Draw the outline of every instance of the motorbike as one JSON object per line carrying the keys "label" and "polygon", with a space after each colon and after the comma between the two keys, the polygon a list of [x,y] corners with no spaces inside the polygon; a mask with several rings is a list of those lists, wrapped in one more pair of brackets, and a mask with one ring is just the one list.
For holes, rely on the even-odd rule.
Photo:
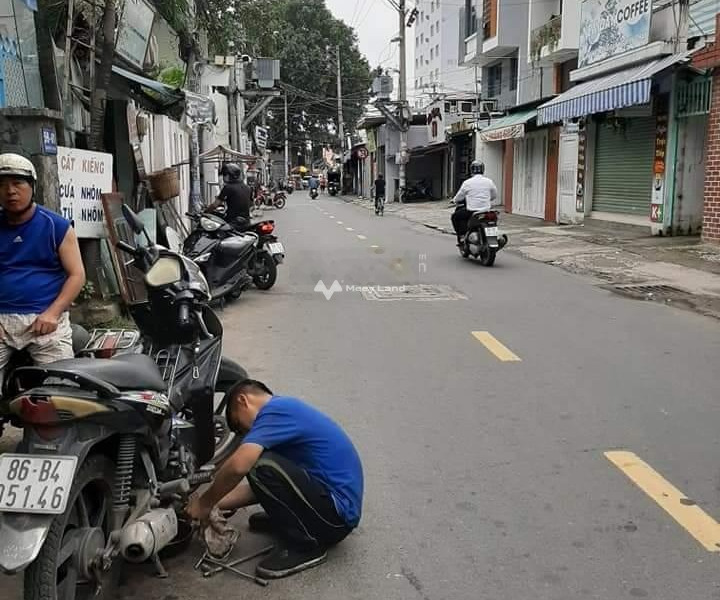
{"label": "motorbike", "polygon": [[336,196],[339,192],[339,183],[334,181],[330,181],[328,184],[328,191],[331,196]]}
{"label": "motorbike", "polygon": [[507,244],[508,238],[506,234],[498,236],[498,214],[494,211],[479,211],[473,213],[469,219],[466,233],[459,246],[460,254],[465,258],[480,259],[481,264],[488,267],[493,266],[497,252]]}
{"label": "motorbike", "polygon": [[312,188],[310,191],[310,197],[313,201],[314,200],[318,198],[319,191],[318,193],[318,188]]}
{"label": "motorbike", "polygon": [[256,208],[261,208],[262,206],[273,207],[280,209],[284,208],[286,206],[287,196],[285,192],[281,190],[278,190],[273,193],[263,187],[261,187],[256,196],[254,202]]}
{"label": "motorbike", "polygon": [[432,189],[424,180],[423,180],[414,184],[401,189],[400,192],[400,196],[401,202],[405,202],[425,200],[430,200],[434,199]]}
{"label": "motorbike", "polygon": [[[192,538],[192,527],[183,513],[188,496],[200,485],[209,481],[219,460],[215,435],[215,416],[225,410],[222,403],[214,410],[214,394],[221,380],[223,327],[209,306],[210,288],[199,268],[189,259],[152,243],[140,220],[125,204],[122,214],[137,236],[144,234],[147,243],[134,246],[121,241],[116,246],[131,257],[130,263],[142,273],[148,299],[130,308],[141,335],[144,353],[126,353],[107,358],[75,358],[46,365],[20,367],[8,374],[9,411],[13,425],[23,427],[23,439],[14,453],[0,455],[0,570],[10,575],[24,571],[24,598],[28,600],[72,600],[83,597],[113,598],[122,565],[152,560],[159,575],[166,576],[160,553],[184,548]],[[224,375],[233,378],[245,372],[238,366]]]}
{"label": "motorbike", "polygon": [[274,235],[275,225],[274,220],[265,220],[250,224],[242,229],[235,228],[216,212],[206,212],[201,214],[187,214],[195,223],[195,227],[183,244],[183,254],[196,262],[209,282],[213,299],[228,297],[236,300],[251,283],[261,290],[267,290],[273,287],[277,278],[277,265],[284,261],[284,248]]}

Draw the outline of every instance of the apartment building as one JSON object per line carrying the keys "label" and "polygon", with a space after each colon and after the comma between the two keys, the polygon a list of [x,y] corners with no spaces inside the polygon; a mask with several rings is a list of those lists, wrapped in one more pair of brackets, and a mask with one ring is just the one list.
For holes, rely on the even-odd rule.
{"label": "apartment building", "polygon": [[537,105],[571,87],[570,72],[577,66],[579,9],[577,0],[529,0],[525,2],[514,0],[465,0],[463,64],[481,67],[482,99],[488,108],[507,115],[498,119],[489,119],[478,124],[481,129],[476,137],[476,157],[484,161],[488,174],[497,182],[506,211],[556,221],[558,150],[558,132],[537,124]]}
{"label": "apartment building", "polygon": [[414,29],[415,61],[413,93],[416,108],[423,109],[439,94],[455,94],[465,92],[475,92],[475,69],[460,65],[460,32],[458,26],[458,9],[457,0],[419,0],[417,4],[418,14]]}

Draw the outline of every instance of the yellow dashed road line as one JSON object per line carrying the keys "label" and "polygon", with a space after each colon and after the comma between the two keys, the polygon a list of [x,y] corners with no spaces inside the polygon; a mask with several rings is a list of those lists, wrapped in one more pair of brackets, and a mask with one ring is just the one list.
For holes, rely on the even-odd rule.
{"label": "yellow dashed road line", "polygon": [[489,332],[481,331],[476,331],[471,334],[479,341],[493,354],[500,360],[504,362],[518,362],[522,360],[500,342],[491,334]]}
{"label": "yellow dashed road line", "polygon": [[665,511],[706,549],[711,552],[720,552],[720,524],[651,467],[631,451],[610,451],[605,453],[606,457]]}

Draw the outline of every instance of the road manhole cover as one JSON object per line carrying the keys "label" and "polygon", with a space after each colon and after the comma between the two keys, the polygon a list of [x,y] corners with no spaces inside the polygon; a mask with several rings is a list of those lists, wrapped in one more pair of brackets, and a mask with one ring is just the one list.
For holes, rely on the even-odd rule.
{"label": "road manhole cover", "polygon": [[466,296],[447,285],[417,284],[419,285],[385,286],[368,286],[362,290],[363,297],[367,300],[378,300],[383,301],[406,300],[424,301],[445,300],[467,300]]}

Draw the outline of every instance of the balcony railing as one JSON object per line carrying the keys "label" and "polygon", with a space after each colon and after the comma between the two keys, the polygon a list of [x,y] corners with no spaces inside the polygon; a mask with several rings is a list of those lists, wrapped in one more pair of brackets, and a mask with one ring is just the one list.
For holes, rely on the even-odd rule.
{"label": "balcony railing", "polygon": [[562,30],[562,15],[558,15],[539,27],[532,30],[530,38],[530,56],[532,60],[536,61],[541,58],[542,49],[547,46],[550,52],[554,51],[560,41]]}

